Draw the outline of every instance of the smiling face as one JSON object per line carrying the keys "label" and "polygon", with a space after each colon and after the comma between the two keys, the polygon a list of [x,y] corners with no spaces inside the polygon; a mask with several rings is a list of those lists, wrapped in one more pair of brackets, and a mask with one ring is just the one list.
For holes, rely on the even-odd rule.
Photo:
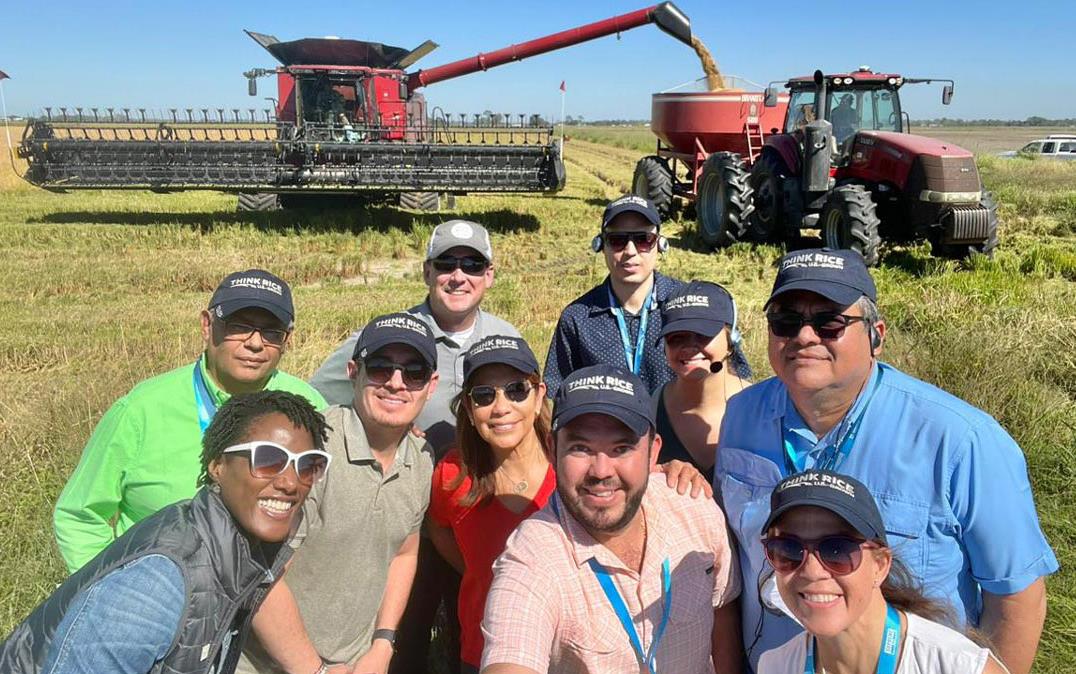
{"label": "smiling face", "polygon": [[[796,617],[810,633],[819,636],[833,636],[840,633],[859,620],[874,601],[884,601],[879,586],[889,573],[892,555],[888,548],[867,547],[862,550],[862,560],[858,568],[848,575],[837,576],[824,567],[813,553],[808,556],[806,562],[797,570],[788,574],[776,573],[777,586],[783,600]],[[788,511],[771,527],[770,534],[792,536],[805,540],[817,540],[828,536],[841,535],[862,539],[862,535],[841,518],[828,510],[811,506],[803,506]]]}
{"label": "smiling face", "polygon": [[[795,337],[787,338],[777,337],[770,329],[768,343],[768,356],[775,374],[794,393],[815,393],[826,389],[859,391],[873,367],[873,357],[867,325],[860,320],[848,325],[841,337],[834,339],[821,339],[810,325],[804,324]],[[855,304],[843,307],[815,293],[807,291],[793,291],[779,296],[769,311],[793,312],[808,316],[823,312],[835,312],[853,316],[862,316],[862,309]],[[885,324],[879,322],[875,328],[884,336]]]}
{"label": "smiling face", "polygon": [[[256,478],[251,473],[249,452],[224,453],[209,464],[208,471],[211,478],[220,487],[220,497],[242,530],[255,539],[271,543],[281,542],[288,537],[311,486],[300,484],[293,463],[282,473],[268,479]],[[310,432],[294,425],[283,413],[272,413],[253,420],[246,434],[237,442],[270,441],[283,446],[295,454],[315,449]]]}
{"label": "smiling face", "polygon": [[567,424],[555,434],[557,487],[558,494],[571,515],[592,534],[619,532],[630,523],[638,510],[645,492],[649,475],[656,463],[661,445],[660,436],[655,436],[652,443],[648,435],[638,436],[619,420],[604,414],[582,414]]}
{"label": "smiling face", "polygon": [[287,326],[265,309],[251,307],[236,311],[222,319],[211,315],[208,311],[203,311],[201,317],[201,327],[206,357],[206,368],[217,384],[228,393],[235,394],[260,390],[278,366],[287,342],[287,337],[283,344],[275,345],[266,341],[260,330],[246,331],[242,334],[230,334],[227,325],[244,325],[260,329],[286,330]]}
{"label": "smiling face", "polygon": [[[478,386],[497,386],[496,398],[492,404],[484,406],[475,405],[469,396],[464,396],[463,401],[469,417],[480,437],[495,450],[510,450],[520,445],[529,434],[535,433],[535,421],[540,412],[545,396],[545,383],[534,382],[535,376],[525,374],[508,365],[496,363],[481,367],[473,373],[466,384],[465,390]],[[508,399],[503,389],[508,383],[526,380],[532,387],[526,399],[520,403]]]}
{"label": "smiling face", "polygon": [[[622,251],[614,251],[612,246],[607,243],[602,248],[611,279],[622,284],[637,285],[646,281],[654,271],[658,256],[657,243],[646,252],[640,252],[630,240]],[[658,229],[639,213],[628,211],[617,216],[605,229],[605,233],[642,232],[658,233]]]}
{"label": "smiling face", "polygon": [[[465,321],[473,317],[487,289],[493,285],[494,271],[492,262],[480,276],[472,276],[465,273],[458,266],[453,272],[441,273],[434,268],[430,261],[425,261],[423,267],[423,274],[428,290],[432,313],[439,323]],[[483,257],[476,250],[462,245],[447,250],[443,255],[455,257]]]}
{"label": "smiling face", "polygon": [[[438,379],[437,371],[433,371],[429,380],[422,386],[409,386],[404,380],[404,373],[399,369],[393,370],[391,377],[382,385],[371,380],[367,368],[354,361],[349,361],[347,367],[348,375],[354,386],[354,409],[364,424],[374,424],[382,427],[405,430],[412,425],[435,390]],[[367,361],[373,363],[384,361],[403,366],[411,364],[425,364],[419,353],[412,347],[401,344],[390,344],[368,356]]]}
{"label": "smiling face", "polygon": [[727,327],[711,338],[691,332],[676,332],[666,335],[664,342],[666,362],[679,379],[701,379],[711,374],[710,365],[716,362],[724,362],[731,354]]}

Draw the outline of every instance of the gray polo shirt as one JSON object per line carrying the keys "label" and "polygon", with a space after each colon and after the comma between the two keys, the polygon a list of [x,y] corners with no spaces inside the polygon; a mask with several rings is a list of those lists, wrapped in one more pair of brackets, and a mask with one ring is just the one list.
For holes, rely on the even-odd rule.
{"label": "gray polo shirt", "polygon": [[[427,322],[433,332],[437,345],[438,370],[440,377],[437,388],[416,421],[418,427],[425,431],[427,440],[433,448],[436,459],[440,459],[455,442],[455,417],[450,410],[450,403],[460,391],[463,383],[463,357],[472,344],[490,335],[522,336],[516,328],[502,319],[483,311],[478,311],[474,329],[468,338],[461,343],[457,343],[436,324],[428,300],[406,312]],[[332,405],[350,405],[353,400],[353,383],[347,378],[346,363],[351,360],[358,337],[362,329],[354,333],[332,353],[314,374],[309,383]]]}
{"label": "gray polo shirt", "polygon": [[[303,509],[303,520],[292,543],[297,548],[285,577],[297,603],[310,638],[319,654],[330,662],[350,662],[365,653],[370,644],[387,579],[388,567],[408,535],[419,531],[429,500],[433,466],[432,451],[424,440],[407,433],[401,443],[390,471],[386,475],[372,453],[361,420],[350,406],[332,406],[324,414],[332,429],[326,448],[334,458],[325,479],[313,486]],[[254,638],[248,642],[240,672],[278,672]]]}

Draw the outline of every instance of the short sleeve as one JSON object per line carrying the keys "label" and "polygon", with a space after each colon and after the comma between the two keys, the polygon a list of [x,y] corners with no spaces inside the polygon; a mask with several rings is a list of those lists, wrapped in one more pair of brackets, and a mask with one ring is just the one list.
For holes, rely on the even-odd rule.
{"label": "short sleeve", "polygon": [[487,599],[481,627],[485,644],[482,660],[482,668],[495,664],[513,664],[529,668],[537,672],[548,671],[557,620],[557,593],[550,590],[557,586],[541,572],[536,564],[526,561],[531,555],[522,552],[509,541],[509,546],[494,565],[494,577]]}
{"label": "short sleeve", "polygon": [[347,364],[351,359],[361,330],[355,332],[336,349],[317,370],[309,381],[310,385],[320,393],[329,405],[349,405],[353,402],[354,394],[353,386],[347,375]]}
{"label": "short sleeve", "polygon": [[970,559],[971,572],[984,591],[1001,595],[1019,593],[1040,577],[1058,571],[1058,562],[1041,529],[1033,498],[1024,456],[1018,445],[992,418],[971,429],[959,452],[949,483],[950,505],[962,533],[962,542]]}
{"label": "short sleeve", "polygon": [[567,308],[562,314],[555,329],[548,351],[543,375],[543,379],[547,387],[547,396],[553,399],[563,379],[573,371],[573,345],[575,340],[571,317],[569,317]]}
{"label": "short sleeve", "polygon": [[461,464],[457,450],[451,450],[434,468],[431,483],[428,511],[429,518],[436,524],[443,527],[451,527],[456,519],[459,511],[458,496],[469,488],[469,480],[465,480],[456,490],[451,488],[461,471]]}

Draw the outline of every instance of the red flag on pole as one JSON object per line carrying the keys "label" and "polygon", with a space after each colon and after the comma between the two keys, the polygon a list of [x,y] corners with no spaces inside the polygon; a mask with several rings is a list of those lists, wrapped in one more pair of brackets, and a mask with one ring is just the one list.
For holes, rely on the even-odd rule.
{"label": "red flag on pole", "polygon": [[561,92],[566,92],[566,85],[565,81],[562,80],[562,81],[559,88]]}
{"label": "red flag on pole", "polygon": [[[9,77],[5,72],[1,71],[0,72],[0,80],[6,79],[10,79],[10,75]],[[562,90],[563,88],[563,82],[562,84]]]}

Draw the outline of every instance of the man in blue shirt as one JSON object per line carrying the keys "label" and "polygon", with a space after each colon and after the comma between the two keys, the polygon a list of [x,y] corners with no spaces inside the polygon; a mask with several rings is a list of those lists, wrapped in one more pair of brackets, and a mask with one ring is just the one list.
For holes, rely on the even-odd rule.
{"label": "man in blue shirt", "polygon": [[743,634],[753,667],[762,653],[783,643],[802,628],[784,614],[758,539],[773,487],[786,475],[812,468],[836,470],[861,480],[877,498],[895,552],[924,584],[927,594],[952,603],[958,619],[982,629],[1013,674],[1029,672],[1045,617],[1046,598],[1043,577],[1058,570],[1058,563],[1039,526],[1022,451],[1000,425],[986,413],[939,389],[878,361],[887,329],[878,312],[875,286],[858,252],[818,249],[791,252],[783,258],[766,310],[769,327],[768,356],[777,376],[755,385],[730,399],[721,431],[713,481],[739,543],[744,586],[759,588],[743,594]]}
{"label": "man in blue shirt", "polygon": [[601,230],[592,243],[593,252],[602,252],[609,272],[605,281],[571,303],[562,312],[548,351],[543,378],[547,386],[547,395],[552,399],[562,382],[571,372],[590,365],[605,364],[626,368],[641,378],[651,392],[673,379],[674,374],[666,362],[660,337],[662,326],[661,307],[672,292],[682,287],[682,282],[655,272],[658,254],[667,248],[667,242],[660,234],[660,218],[652,202],[634,195],[628,195],[611,202],[604,211]]}

